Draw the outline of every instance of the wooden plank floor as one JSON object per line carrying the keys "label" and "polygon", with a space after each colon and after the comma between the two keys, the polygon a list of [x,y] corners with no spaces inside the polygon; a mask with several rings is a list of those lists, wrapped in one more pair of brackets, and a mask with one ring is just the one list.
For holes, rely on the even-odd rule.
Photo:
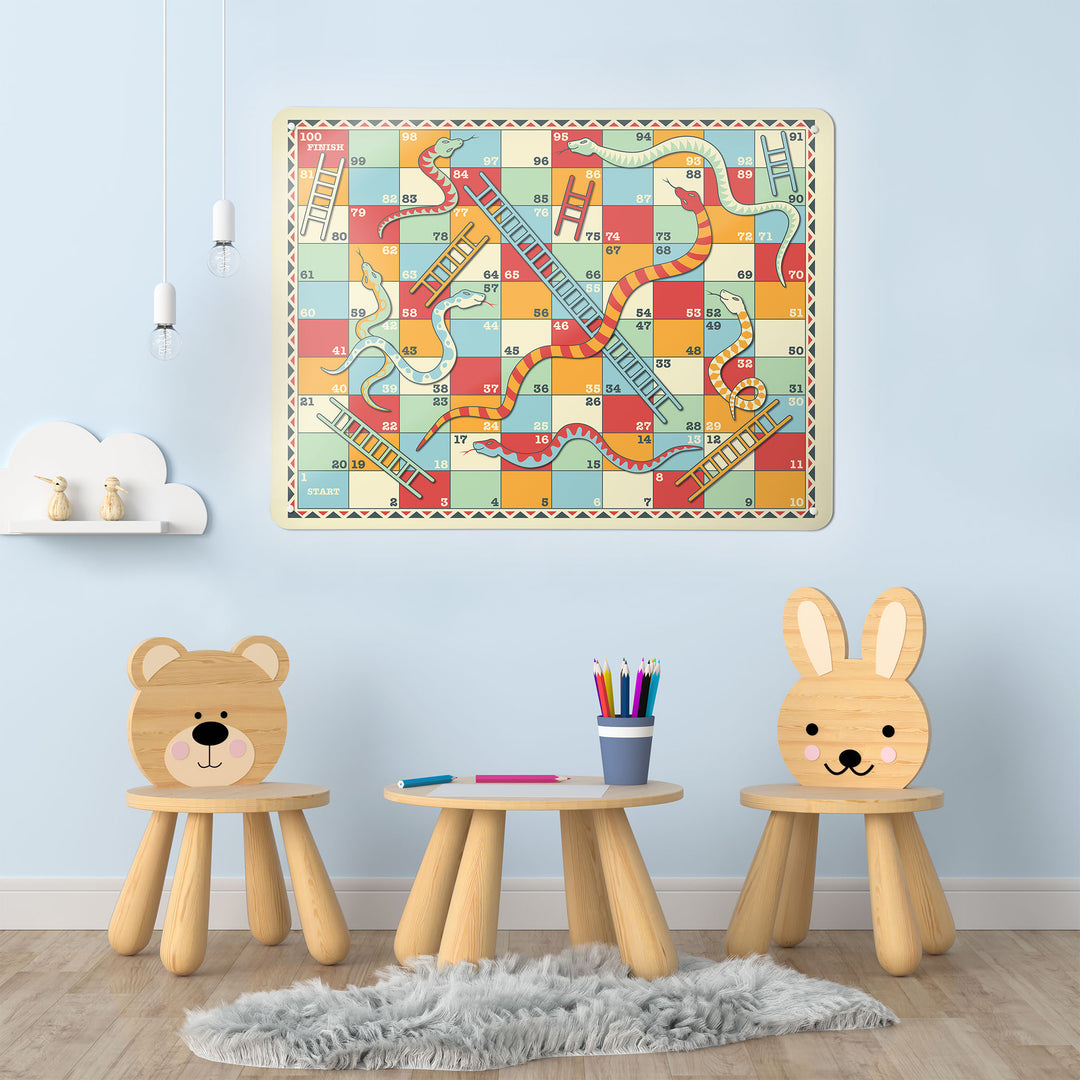
{"label": "wooden plank floor", "polygon": [[[966,931],[946,956],[926,957],[915,976],[891,978],[877,966],[870,931],[817,932],[795,950],[774,949],[776,958],[809,975],[860,987],[894,1009],[902,1023],[889,1029],[773,1037],[688,1053],[556,1059],[505,1069],[501,1080],[680,1080],[726,1078],[773,1080],[1061,1080],[1080,1076],[1080,933]],[[164,971],[157,956],[158,933],[139,957],[119,957],[109,949],[104,932],[0,931],[0,1077],[9,1080],[250,1080],[257,1078],[311,1078],[312,1072],[218,1066],[193,1056],[176,1036],[186,1009],[229,1001],[244,992],[287,986],[296,980],[317,977],[334,987],[373,982],[376,969],[393,962],[391,931],[353,932],[350,956],[339,966],[325,969],[310,959],[298,932],[276,948],[263,947],[241,931],[211,932],[205,965],[193,977],[177,978]],[[499,931],[498,950],[537,954],[566,948],[566,934],[546,931]],[[723,932],[680,931],[673,934],[679,951],[722,959]],[[383,1080],[451,1080],[496,1074],[386,1071]]]}

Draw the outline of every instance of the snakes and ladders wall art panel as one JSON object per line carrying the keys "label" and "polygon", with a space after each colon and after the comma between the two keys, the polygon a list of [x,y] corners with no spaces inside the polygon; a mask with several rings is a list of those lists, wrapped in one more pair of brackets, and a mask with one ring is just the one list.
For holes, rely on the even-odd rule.
{"label": "snakes and ladders wall art panel", "polygon": [[399,112],[295,108],[278,114],[274,142],[274,516],[285,527],[677,527],[813,529],[829,521],[832,498],[832,122],[818,110],[650,114]]}

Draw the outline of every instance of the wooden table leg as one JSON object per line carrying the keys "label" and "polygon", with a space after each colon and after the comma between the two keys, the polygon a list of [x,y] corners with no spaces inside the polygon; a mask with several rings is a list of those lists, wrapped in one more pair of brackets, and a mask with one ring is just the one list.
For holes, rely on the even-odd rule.
{"label": "wooden table leg", "polygon": [[197,970],[205,955],[208,929],[213,813],[188,813],[167,910],[160,946],[160,956],[165,967],[175,975],[188,975]]}
{"label": "wooden table leg", "polygon": [[319,963],[333,965],[344,959],[350,948],[349,934],[341,908],[302,810],[279,811],[279,819],[301,926],[309,953]]}
{"label": "wooden table leg", "polygon": [[438,953],[472,815],[472,810],[443,808],[437,821],[405,905],[394,940],[394,953],[399,962],[406,965],[412,958]]}
{"label": "wooden table leg", "polygon": [[560,812],[565,893],[571,945],[583,945],[595,942],[615,944],[617,940],[608,899],[592,811],[564,810]]}
{"label": "wooden table leg", "polygon": [[264,945],[276,945],[285,939],[291,928],[291,914],[283,875],[269,813],[244,813],[245,879],[249,925],[254,937]]}
{"label": "wooden table leg", "polygon": [[621,956],[635,976],[651,979],[671,974],[678,968],[678,957],[654,887],[623,808],[592,810],[607,894]]}
{"label": "wooden table leg", "polygon": [[813,903],[819,814],[797,814],[793,824],[772,938],[779,946],[792,947],[800,943],[808,933]]}
{"label": "wooden table leg", "polygon": [[875,945],[879,962],[886,971],[894,975],[908,975],[918,967],[922,952],[920,940],[893,826],[892,814],[865,814],[865,820],[871,905]]}
{"label": "wooden table leg", "polygon": [[955,941],[955,926],[948,903],[914,814],[913,813],[891,815],[893,826],[923,950],[931,954],[945,953]]}
{"label": "wooden table leg", "polygon": [[144,949],[152,934],[161,896],[175,829],[177,813],[153,811],[113,912],[109,926],[108,939],[112,948],[121,955],[132,955]]}
{"label": "wooden table leg", "polygon": [[795,817],[793,813],[771,811],[736,905],[725,939],[725,948],[727,956],[742,956],[768,953],[771,931],[775,925],[781,889]]}
{"label": "wooden table leg", "polygon": [[500,896],[505,822],[505,810],[475,809],[472,814],[439,948],[438,966],[442,967],[466,960],[476,964],[481,958],[494,958]]}

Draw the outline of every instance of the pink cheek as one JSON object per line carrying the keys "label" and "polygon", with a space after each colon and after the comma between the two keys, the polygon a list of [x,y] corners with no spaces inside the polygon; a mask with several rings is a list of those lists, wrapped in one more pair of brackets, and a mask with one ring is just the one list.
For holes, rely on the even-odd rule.
{"label": "pink cheek", "polygon": [[896,760],[897,754],[894,748],[888,746],[883,748],[880,755],[883,762],[888,763],[892,763]]}
{"label": "pink cheek", "polygon": [[809,761],[816,761],[820,755],[820,751],[818,747],[812,744],[806,746],[804,749],[804,756]]}
{"label": "pink cheek", "polygon": [[179,761],[185,760],[189,756],[190,748],[186,742],[175,742],[171,749],[171,753],[174,758]]}
{"label": "pink cheek", "polygon": [[247,743],[239,739],[234,739],[229,745],[229,753],[235,758],[243,757],[247,751]]}

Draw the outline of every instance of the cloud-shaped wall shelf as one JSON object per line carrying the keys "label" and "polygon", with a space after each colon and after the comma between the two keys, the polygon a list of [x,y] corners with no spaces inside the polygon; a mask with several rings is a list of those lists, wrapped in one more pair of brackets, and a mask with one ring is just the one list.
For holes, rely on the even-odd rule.
{"label": "cloud-shaped wall shelf", "polygon": [[[203,534],[208,516],[201,496],[193,488],[167,481],[167,464],[157,444],[144,436],[131,433],[113,435],[100,441],[89,431],[73,423],[57,422],[42,425],[22,435],[12,452],[6,469],[0,469],[0,534],[34,533],[39,534]],[[71,515],[69,521],[51,521],[46,513],[52,493],[37,476],[53,478],[59,474],[67,478]],[[98,514],[104,494],[104,478],[115,475],[128,492],[123,496],[126,512],[123,521],[103,521]]]}

